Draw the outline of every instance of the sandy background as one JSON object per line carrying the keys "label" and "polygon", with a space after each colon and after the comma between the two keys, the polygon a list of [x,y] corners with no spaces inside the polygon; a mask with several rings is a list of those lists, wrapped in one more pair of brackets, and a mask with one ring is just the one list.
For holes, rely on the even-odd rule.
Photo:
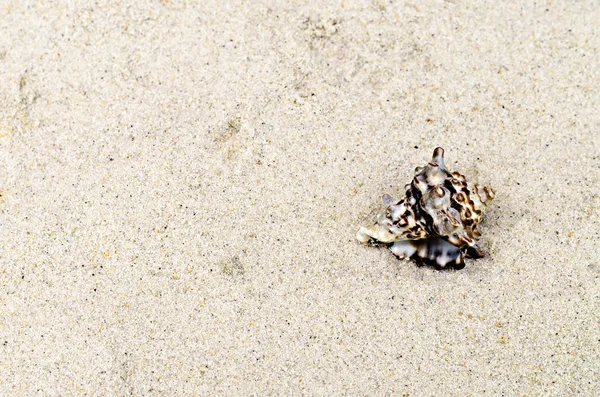
{"label": "sandy background", "polygon": [[[176,0],[141,4],[1,1],[0,10],[0,396],[131,395],[394,395],[398,396],[469,395],[600,395],[600,8],[596,1],[561,2],[397,1],[283,2],[184,3]],[[425,164],[436,146],[444,146],[449,167],[497,190],[482,230],[486,259],[468,261],[465,270],[440,272],[395,259],[387,250],[365,247],[355,241],[355,232],[382,210],[382,193],[401,194],[415,166]]]}

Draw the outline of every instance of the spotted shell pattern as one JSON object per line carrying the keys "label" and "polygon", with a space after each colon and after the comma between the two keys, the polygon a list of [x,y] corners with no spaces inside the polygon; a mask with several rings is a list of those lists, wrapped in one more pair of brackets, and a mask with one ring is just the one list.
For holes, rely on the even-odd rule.
{"label": "spotted shell pattern", "polygon": [[491,188],[471,183],[464,176],[457,172],[449,173],[444,163],[444,150],[439,147],[434,150],[431,162],[424,167],[417,167],[412,182],[406,186],[406,196],[399,201],[387,194],[382,197],[386,210],[385,214],[378,215],[376,223],[369,227],[361,227],[357,234],[357,240],[368,245],[386,245],[398,258],[412,259],[419,264],[431,265],[439,269],[450,267],[461,269],[465,266],[464,257],[478,258],[484,256],[476,244],[481,235],[478,225],[487,206],[494,197],[495,191]]}

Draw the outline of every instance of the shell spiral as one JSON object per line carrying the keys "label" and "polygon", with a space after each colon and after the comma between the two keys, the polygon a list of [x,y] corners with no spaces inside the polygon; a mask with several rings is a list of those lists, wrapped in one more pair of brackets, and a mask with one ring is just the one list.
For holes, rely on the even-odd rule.
{"label": "shell spiral", "polygon": [[464,257],[472,257],[476,258],[484,256],[476,244],[481,236],[478,225],[487,206],[494,197],[495,191],[491,188],[471,183],[464,176],[457,172],[449,172],[444,163],[444,150],[439,147],[434,150],[432,160],[425,167],[416,167],[414,179],[405,187],[406,191],[404,199],[397,200],[386,194],[382,197],[386,209],[385,214],[378,215],[376,223],[369,227],[361,227],[357,234],[357,240],[368,245],[386,245],[398,258],[413,259],[419,264],[427,264],[439,268],[453,267],[459,269],[464,268]]}

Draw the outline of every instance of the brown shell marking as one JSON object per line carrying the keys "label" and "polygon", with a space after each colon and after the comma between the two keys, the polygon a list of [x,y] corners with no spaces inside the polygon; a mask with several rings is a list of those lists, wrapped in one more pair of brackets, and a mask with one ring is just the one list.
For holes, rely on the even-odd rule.
{"label": "brown shell marking", "polygon": [[444,163],[444,150],[439,147],[434,150],[431,162],[423,167],[417,167],[412,182],[405,187],[406,193],[404,198],[397,200],[387,194],[382,197],[386,210],[385,214],[378,215],[376,223],[369,227],[361,227],[357,234],[357,240],[368,245],[386,245],[398,258],[413,259],[419,264],[428,264],[440,269],[447,267],[464,268],[464,257],[478,258],[484,256],[475,243],[481,236],[478,225],[487,206],[494,197],[495,191],[491,188],[473,184],[458,172],[449,173]]}

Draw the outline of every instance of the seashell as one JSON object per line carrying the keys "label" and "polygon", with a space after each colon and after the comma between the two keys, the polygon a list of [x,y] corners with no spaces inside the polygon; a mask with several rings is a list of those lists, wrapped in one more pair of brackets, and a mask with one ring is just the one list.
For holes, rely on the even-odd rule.
{"label": "seashell", "polygon": [[464,257],[479,258],[484,256],[476,244],[481,236],[478,225],[487,206],[495,195],[494,189],[471,183],[464,176],[457,172],[449,172],[444,163],[444,150],[440,146],[434,150],[431,162],[423,167],[417,167],[412,182],[405,186],[406,192],[404,199],[397,200],[386,193],[382,198],[386,209],[385,214],[378,215],[375,224],[369,227],[361,227],[357,234],[357,240],[367,245],[386,245],[397,258],[414,260],[418,265],[427,264],[440,269],[452,267],[458,269],[465,268]]}

